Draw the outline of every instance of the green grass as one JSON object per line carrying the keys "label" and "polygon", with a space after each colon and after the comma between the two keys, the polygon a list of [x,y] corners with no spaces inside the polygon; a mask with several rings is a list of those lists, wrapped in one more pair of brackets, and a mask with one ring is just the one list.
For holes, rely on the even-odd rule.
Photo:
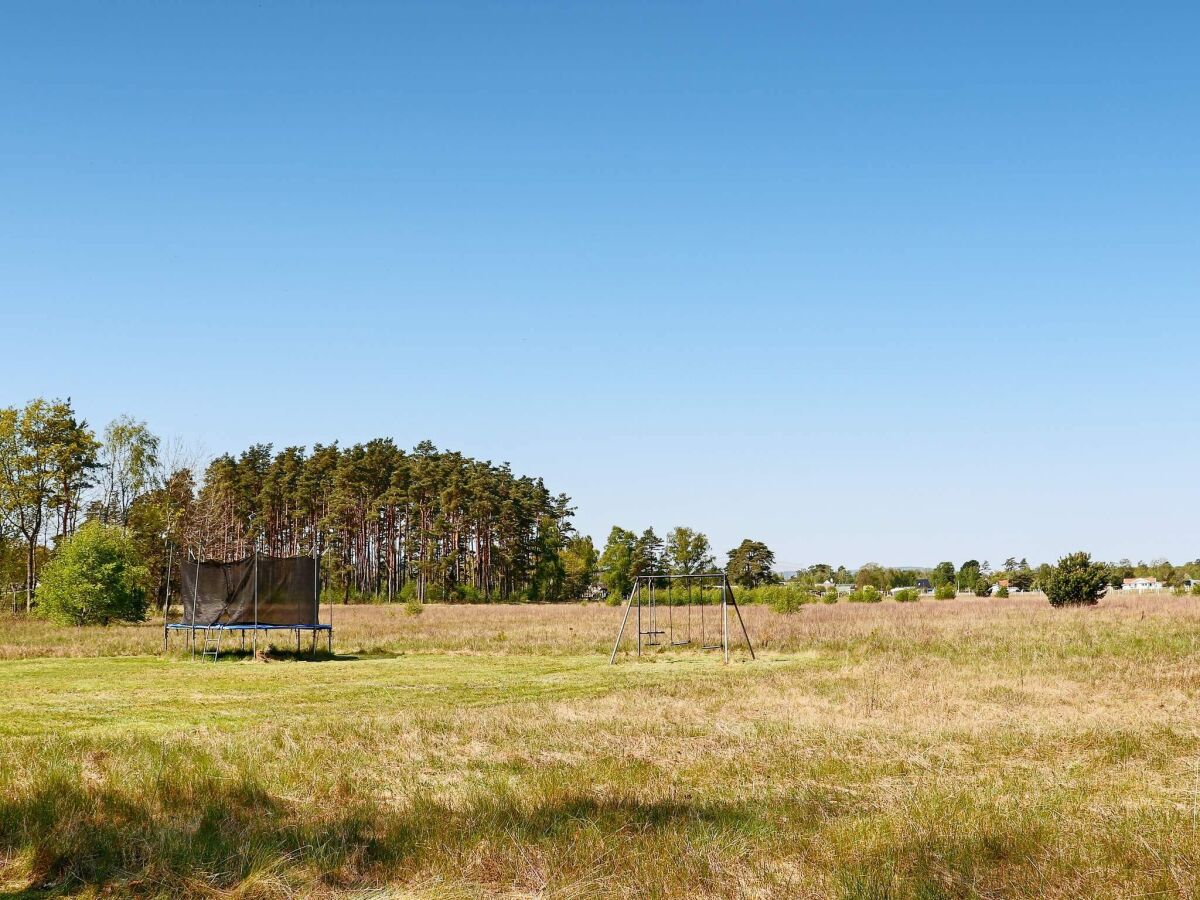
{"label": "green grass", "polygon": [[659,652],[609,668],[604,645],[618,613],[606,607],[429,609],[417,618],[396,609],[343,610],[337,659],[193,662],[179,655],[95,656],[94,643],[153,648],[162,631],[58,633],[12,623],[9,659],[0,662],[0,896],[94,895],[262,897],[320,896],[519,897],[1069,897],[1196,896],[1200,866],[1200,620],[1189,599],[1061,612],[1025,601],[809,606],[785,617],[759,607],[747,615],[766,648],[756,663],[741,655],[726,669],[715,654]]}
{"label": "green grass", "polygon": [[[24,887],[87,889],[94,885],[153,894],[229,888],[269,895],[315,879],[326,890],[362,880],[414,877],[423,864],[453,870],[468,847],[546,843],[577,839],[584,822],[596,855],[604,855],[604,833],[636,823],[638,831],[684,828],[676,838],[697,837],[725,818],[740,823],[745,814],[717,803],[709,809],[663,799],[644,805],[635,794],[598,797],[583,787],[600,772],[635,785],[652,774],[643,765],[609,757],[592,758],[580,745],[565,755],[528,742],[540,718],[616,694],[661,689],[668,698],[683,685],[736,684],[746,673],[721,669],[712,657],[685,657],[634,668],[610,668],[599,658],[441,655],[308,662],[197,662],[150,658],[20,660],[0,665],[4,750],[0,768],[0,836]],[[515,856],[501,867],[519,882]],[[473,893],[483,885],[467,881],[456,888]]]}
{"label": "green grass", "polygon": [[360,724],[415,711],[448,707],[462,709],[512,703],[568,701],[678,678],[731,677],[715,671],[709,659],[693,657],[661,660],[653,673],[610,667],[597,657],[480,656],[439,654],[259,663],[227,657],[218,663],[151,657],[21,660],[0,665],[0,694],[4,699],[0,734],[9,737],[69,733],[74,737],[156,736],[199,727],[230,732],[264,723],[316,729],[338,724],[349,711]]}

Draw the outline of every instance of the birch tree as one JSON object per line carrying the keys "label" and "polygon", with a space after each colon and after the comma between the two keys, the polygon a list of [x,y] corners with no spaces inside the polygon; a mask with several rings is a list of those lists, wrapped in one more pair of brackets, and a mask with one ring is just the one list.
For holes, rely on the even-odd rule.
{"label": "birch tree", "polygon": [[105,524],[128,525],[130,507],[140,495],[154,487],[159,465],[159,439],[149,431],[145,422],[140,422],[127,415],[122,415],[107,426],[104,432],[100,457],[102,489],[99,517]]}
{"label": "birch tree", "polygon": [[78,421],[68,401],[48,401],[38,397],[21,408],[11,407],[0,409],[0,515],[12,531],[19,535],[25,546],[25,594],[27,611],[31,610],[36,586],[38,547],[48,542],[50,526],[54,525],[58,537],[69,536],[74,529],[83,491],[90,485],[91,474],[96,464],[96,442],[85,421]]}

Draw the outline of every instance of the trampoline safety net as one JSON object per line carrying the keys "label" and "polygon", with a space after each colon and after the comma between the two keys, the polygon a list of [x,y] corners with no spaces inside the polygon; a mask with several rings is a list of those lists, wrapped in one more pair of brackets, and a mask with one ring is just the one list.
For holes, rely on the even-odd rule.
{"label": "trampoline safety net", "polygon": [[181,594],[183,613],[179,624],[198,627],[238,625],[312,626],[320,624],[315,562],[311,556],[283,558],[260,556],[232,562],[184,561],[181,565]]}

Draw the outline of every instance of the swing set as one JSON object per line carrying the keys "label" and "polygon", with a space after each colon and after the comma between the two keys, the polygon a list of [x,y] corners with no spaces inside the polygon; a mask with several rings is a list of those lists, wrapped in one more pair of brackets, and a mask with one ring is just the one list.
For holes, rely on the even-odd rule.
{"label": "swing set", "polygon": [[[754,650],[726,573],[646,575],[635,576],[610,659],[610,664],[614,663],[632,612],[636,607],[637,655],[642,656],[643,646],[681,647],[694,645],[703,650],[722,650],[725,664],[730,656],[729,611],[732,607],[742,631],[751,659],[755,659]],[[659,607],[665,603],[668,610],[664,622]],[[719,606],[719,610],[705,611],[709,606]],[[676,606],[682,607],[676,623]]]}

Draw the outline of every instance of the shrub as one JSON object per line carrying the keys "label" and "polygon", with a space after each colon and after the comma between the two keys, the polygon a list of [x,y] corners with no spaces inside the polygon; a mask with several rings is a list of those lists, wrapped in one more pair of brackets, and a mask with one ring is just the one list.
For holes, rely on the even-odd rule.
{"label": "shrub", "polygon": [[115,621],[135,622],[145,620],[148,604],[145,586],[149,579],[148,569],[140,563],[132,537],[126,530],[90,522],[65,541],[57,553],[43,568],[37,596],[39,614],[53,622],[70,625],[109,624]]}
{"label": "shrub", "polygon": [[803,605],[814,602],[815,598],[809,589],[797,584],[778,584],[774,585],[762,585],[755,588],[741,591],[738,602],[757,603],[766,603],[777,612],[787,614],[795,612]]}
{"label": "shrub", "polygon": [[919,598],[919,592],[914,588],[905,588],[895,592],[894,599],[898,602],[904,603],[909,602],[918,602]]}
{"label": "shrub", "polygon": [[790,614],[798,611],[801,606],[812,601],[811,595],[806,591],[793,587],[778,586],[767,589],[769,593],[768,601],[772,609],[778,613],[785,614]]}
{"label": "shrub", "polygon": [[839,594],[836,588],[829,588],[822,596],[822,602],[826,604],[836,604],[839,600]]}
{"label": "shrub", "polygon": [[1107,590],[1108,572],[1104,565],[1092,561],[1089,553],[1079,552],[1061,558],[1045,580],[1043,588],[1051,605],[1058,607],[1074,605],[1095,605]]}
{"label": "shrub", "polygon": [[404,605],[405,613],[410,616],[416,616],[422,614],[424,609],[423,605],[415,596],[405,601]]}
{"label": "shrub", "polygon": [[981,577],[975,583],[974,592],[977,597],[986,597],[990,596],[993,585],[988,579]]}
{"label": "shrub", "polygon": [[453,600],[457,602],[475,604],[485,603],[489,601],[478,588],[473,585],[467,584],[459,584],[454,587],[453,592]]}
{"label": "shrub", "polygon": [[1200,596],[1200,581],[1192,586],[1191,591],[1192,596]]}
{"label": "shrub", "polygon": [[789,592],[776,596],[770,600],[770,606],[776,612],[782,614],[791,614],[799,610],[802,602],[797,594]]}
{"label": "shrub", "polygon": [[997,590],[995,596],[998,598],[1008,598],[1010,595],[1007,586],[1001,585]]}
{"label": "shrub", "polygon": [[882,601],[883,595],[878,589],[871,585],[866,585],[860,589],[850,594],[847,599],[851,602],[874,603]]}
{"label": "shrub", "polygon": [[944,583],[939,585],[935,588],[933,596],[937,600],[942,600],[953,599],[958,595],[954,585],[950,583]]}

